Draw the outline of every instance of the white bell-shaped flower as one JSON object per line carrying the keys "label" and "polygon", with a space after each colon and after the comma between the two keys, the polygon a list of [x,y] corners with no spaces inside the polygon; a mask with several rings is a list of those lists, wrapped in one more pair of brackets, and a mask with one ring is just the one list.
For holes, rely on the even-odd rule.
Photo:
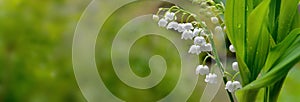
{"label": "white bell-shaped flower", "polygon": [[217,17],[211,17],[211,19],[212,23],[216,24],[220,22],[219,21]]}
{"label": "white bell-shaped flower", "polygon": [[230,44],[229,49],[231,52],[235,52],[235,49],[233,45],[231,45]]}
{"label": "white bell-shaped flower", "polygon": [[202,28],[196,28],[193,30],[193,34],[194,36],[198,36],[198,35],[202,30]]}
{"label": "white bell-shaped flower", "polygon": [[200,36],[196,36],[194,39],[194,44],[197,45],[205,45],[206,43],[206,41],[204,37]]}
{"label": "white bell-shaped flower", "polygon": [[212,51],[212,47],[210,43],[208,43],[202,46],[202,50],[200,51]]}
{"label": "white bell-shaped flower", "polygon": [[200,46],[198,45],[192,45],[189,50],[188,53],[195,54],[199,55],[201,53],[200,48]]}
{"label": "white bell-shaped flower", "polygon": [[160,19],[158,23],[159,27],[166,27],[166,26],[168,22],[166,19],[162,18],[163,19]]}
{"label": "white bell-shaped flower", "polygon": [[241,85],[240,82],[236,81],[231,82],[233,81],[228,81],[225,86],[225,90],[226,89],[230,92],[234,92],[239,89],[243,87]]}
{"label": "white bell-shaped flower", "polygon": [[228,90],[230,92],[234,92],[234,87],[232,83],[232,81],[227,81],[226,85],[225,86],[225,90]]}
{"label": "white bell-shaped flower", "polygon": [[223,32],[223,30],[221,26],[216,26],[215,28],[215,32],[218,34],[222,34]]}
{"label": "white bell-shaped flower", "polygon": [[157,15],[153,15],[152,18],[153,16],[153,20],[158,21],[159,20],[159,16]]}
{"label": "white bell-shaped flower", "polygon": [[177,31],[180,32],[184,32],[185,31],[184,26],[185,25],[181,23],[179,24],[178,25]]}
{"label": "white bell-shaped flower", "polygon": [[170,22],[167,26],[167,29],[172,29],[177,30],[178,28],[178,23],[174,21]]}
{"label": "white bell-shaped flower", "polygon": [[210,84],[216,84],[217,82],[217,75],[213,73],[208,73],[210,74],[206,75],[205,82],[209,83]]}
{"label": "white bell-shaped flower", "polygon": [[208,34],[203,30],[201,30],[200,33],[201,36],[206,36]]}
{"label": "white bell-shaped flower", "polygon": [[184,27],[185,30],[189,30],[194,29],[193,25],[190,23],[185,23],[183,27]]}
{"label": "white bell-shaped flower", "polygon": [[236,71],[239,71],[238,62],[233,62],[232,65],[232,69]]}
{"label": "white bell-shaped flower", "polygon": [[192,40],[193,38],[193,34],[191,30],[185,30],[182,34],[181,39],[183,39],[187,40],[188,39]]}
{"label": "white bell-shaped flower", "polygon": [[198,65],[196,69],[196,73],[198,76],[198,74],[203,75],[207,74],[205,75],[209,74],[209,69],[207,65],[202,66],[204,65]]}
{"label": "white bell-shaped flower", "polygon": [[235,81],[231,84],[233,84],[234,88],[235,91],[242,88],[242,86],[239,81]]}
{"label": "white bell-shaped flower", "polygon": [[174,20],[175,14],[176,13],[170,12],[166,12],[165,17],[167,20]]}

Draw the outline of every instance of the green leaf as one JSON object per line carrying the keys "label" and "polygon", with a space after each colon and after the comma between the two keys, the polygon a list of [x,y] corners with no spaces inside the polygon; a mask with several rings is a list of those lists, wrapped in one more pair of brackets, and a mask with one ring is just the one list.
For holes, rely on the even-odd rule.
{"label": "green leaf", "polygon": [[[277,45],[271,52],[275,53],[279,53],[279,58],[274,63],[274,65],[271,69],[270,67],[270,71],[261,77],[254,81],[249,84],[243,88],[243,90],[256,89],[257,89],[271,85],[275,83],[280,80],[287,75],[288,71],[300,60],[300,36],[300,28],[296,29],[295,29],[288,35],[284,41]],[[287,46],[284,52],[283,53],[281,48],[283,48],[283,46]]]}
{"label": "green leaf", "polygon": [[[247,19],[246,17],[247,23],[246,21],[247,24],[245,25],[247,29],[246,36],[246,40],[245,49],[246,47],[245,54],[245,59],[243,60],[241,61],[237,55],[237,59],[239,63],[239,67],[241,66],[247,68],[247,71],[243,70],[239,71],[249,77],[245,80],[242,76],[243,81],[251,82],[251,81],[255,80],[260,70],[263,66],[269,50],[270,39],[270,35],[267,28],[268,27],[267,23],[267,19],[266,17],[268,13],[270,0],[265,0],[259,4],[249,15]],[[253,90],[243,90],[237,91],[236,95],[238,96],[237,99],[242,102],[251,102],[251,99],[255,99],[255,98],[259,91],[255,89]],[[245,64],[244,60],[247,62]],[[248,84],[244,84],[242,85],[246,85]]]}
{"label": "green leaf", "polygon": [[278,23],[279,23],[278,28],[277,42],[278,43],[282,41],[292,29],[291,30],[292,24],[294,22],[292,22],[295,16],[296,12],[295,12],[297,9],[299,0],[282,0],[280,8],[279,20]]}
{"label": "green leaf", "polygon": [[[225,22],[227,34],[228,37],[234,47],[236,51],[237,57],[238,62],[244,62],[245,55],[246,41],[246,25],[247,13],[246,8],[247,10],[247,4],[246,0],[228,0],[226,1],[225,18]],[[242,83],[244,85],[250,82],[245,79],[249,79],[249,74],[248,76],[245,70],[249,70],[246,65],[239,65],[239,70],[244,70],[242,71],[241,71]],[[251,9],[248,10],[251,11]]]}
{"label": "green leaf", "polygon": [[[270,42],[265,39],[270,39],[269,33],[267,27],[266,21],[266,17],[268,13],[268,8],[270,0],[264,0],[260,5],[261,0],[254,0],[256,1],[248,0],[228,0],[226,3],[225,22],[227,30],[227,34],[229,39],[235,48],[236,49],[237,59],[239,63],[245,63],[245,66],[239,64],[241,72],[242,81],[243,85],[244,85],[255,79],[258,74],[263,66],[266,59]],[[257,9],[252,12],[253,8]],[[259,4],[260,6],[254,7]],[[252,73],[253,75],[249,74]]]}
{"label": "green leaf", "polygon": [[240,56],[238,56],[236,57],[238,62],[239,70],[243,70],[239,72],[241,73],[240,74],[242,79],[242,84],[243,86],[249,83],[250,82],[249,77],[250,79],[250,72],[245,62],[244,63],[244,59],[243,61]]}
{"label": "green leaf", "polygon": [[246,63],[251,72],[251,77],[250,81],[255,80],[257,76],[260,72],[265,63],[264,63],[266,59],[268,54],[270,41],[268,40],[270,39],[269,32],[267,28],[268,27],[267,23],[268,19],[267,17],[269,9],[269,6],[270,0],[265,0],[259,4],[251,13],[248,18],[247,29],[248,32],[247,37],[247,56]]}
{"label": "green leaf", "polygon": [[234,46],[236,50],[237,54],[239,54],[243,57],[244,57],[245,47],[245,42],[246,24],[246,10],[245,12],[246,6],[246,1],[244,0],[227,0],[226,4],[225,17],[226,21],[225,19],[227,34],[229,39]]}
{"label": "green leaf", "polygon": [[264,0],[250,0],[248,1],[253,1],[253,5],[255,8],[258,4],[259,5],[260,2]]}
{"label": "green leaf", "polygon": [[[295,28],[300,28],[300,8],[298,12],[298,10],[294,11],[296,12],[293,22],[292,26],[293,30]],[[300,6],[300,1],[299,4]]]}
{"label": "green leaf", "polygon": [[285,40],[275,46],[276,47],[271,48],[271,49],[267,58],[266,63],[262,71],[262,74],[267,73],[271,68],[272,67],[276,64],[274,63],[279,60],[279,56],[280,58],[284,52],[285,53],[287,50],[297,38],[297,36],[300,36],[296,33],[299,32],[299,27],[298,29],[294,29],[286,38]]}
{"label": "green leaf", "polygon": [[258,94],[259,90],[237,90],[235,93],[235,95],[238,97],[236,97],[238,101],[239,102],[255,102],[257,94]]}
{"label": "green leaf", "polygon": [[274,41],[275,41],[277,37],[278,25],[278,19],[280,8],[281,0],[272,0],[270,3],[269,18],[269,28],[268,28],[270,32],[272,37],[270,38]]}
{"label": "green leaf", "polygon": [[272,85],[267,88],[269,88],[268,92],[269,90],[269,94],[268,99],[269,97],[269,102],[276,102],[277,100],[282,87],[285,80],[286,76],[282,78],[278,81]]}

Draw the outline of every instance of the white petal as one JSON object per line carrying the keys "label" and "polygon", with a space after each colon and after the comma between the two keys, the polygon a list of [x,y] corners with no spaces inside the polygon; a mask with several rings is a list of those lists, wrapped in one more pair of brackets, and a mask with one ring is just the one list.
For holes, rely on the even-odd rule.
{"label": "white petal", "polygon": [[185,23],[184,26],[185,31],[186,30],[190,30],[194,28],[192,24],[190,23]]}
{"label": "white petal", "polygon": [[212,47],[210,43],[208,43],[204,45],[202,49],[202,51],[212,51]]}
{"label": "white petal", "polygon": [[159,26],[161,27],[165,27],[167,25],[168,21],[167,20],[163,18],[164,19],[160,19],[158,23]]}
{"label": "white petal", "polygon": [[206,74],[205,82],[210,83],[208,84],[213,84],[217,83],[217,75],[213,73],[214,74],[210,73],[207,75]]}
{"label": "white petal", "polygon": [[165,16],[165,18],[169,20],[173,20],[175,15],[175,13],[171,12],[167,12]]}
{"label": "white petal", "polygon": [[188,53],[194,54],[198,54],[197,55],[201,53],[200,49],[199,51],[200,47],[201,46],[196,45],[192,45],[189,50]]}
{"label": "white petal", "polygon": [[201,36],[198,36],[194,38],[194,44],[198,45],[202,45],[206,44],[206,42],[205,38]]}
{"label": "white petal", "polygon": [[232,84],[232,81],[227,81],[225,87],[225,89],[229,89],[231,84]]}
{"label": "white petal", "polygon": [[209,69],[207,65],[203,66],[200,68],[200,74],[202,75],[204,75],[207,74],[205,75],[209,74]]}
{"label": "white petal", "polygon": [[212,79],[211,83],[214,83],[212,84],[217,83],[217,75],[213,73],[212,75]]}
{"label": "white petal", "polygon": [[222,34],[223,32],[223,31],[222,27],[218,26],[217,27],[216,25],[215,30],[217,34]]}
{"label": "white petal", "polygon": [[198,35],[202,30],[202,28],[197,28],[193,30],[193,36],[198,36]]}
{"label": "white petal", "polygon": [[211,19],[212,23],[216,24],[220,22],[219,21],[217,17],[211,17]]}
{"label": "white petal", "polygon": [[231,84],[233,84],[234,88],[235,91],[242,88],[241,84],[239,83],[241,82],[235,81]]}
{"label": "white petal", "polygon": [[177,31],[180,32],[184,32],[185,31],[184,26],[185,25],[181,23],[179,24],[178,25]]}
{"label": "white petal", "polygon": [[189,39],[192,40],[193,36],[192,31],[190,30],[185,30],[182,34],[181,39],[185,39],[185,40]]}
{"label": "white petal", "polygon": [[173,21],[171,22],[167,25],[167,29],[171,29],[174,28],[172,29],[177,30],[178,26],[178,23]]}
{"label": "white petal", "polygon": [[231,52],[235,52],[235,49],[233,45],[231,45],[230,44],[229,49]]}
{"label": "white petal", "polygon": [[211,73],[208,74],[210,75],[206,75],[205,82],[209,83],[211,79],[210,76],[211,78]]}
{"label": "white petal", "polygon": [[234,89],[234,85],[232,81],[228,81],[226,84],[225,89],[226,89],[230,92],[234,92],[235,90]]}
{"label": "white petal", "polygon": [[202,65],[198,65],[196,68],[196,75],[200,74],[200,69],[204,66]]}
{"label": "white petal", "polygon": [[208,34],[203,30],[201,30],[200,33],[201,36],[206,36]]}
{"label": "white petal", "polygon": [[239,71],[238,64],[238,62],[233,62],[232,65],[232,69],[236,71]]}
{"label": "white petal", "polygon": [[159,20],[159,16],[157,15],[153,15],[153,20],[158,21]]}

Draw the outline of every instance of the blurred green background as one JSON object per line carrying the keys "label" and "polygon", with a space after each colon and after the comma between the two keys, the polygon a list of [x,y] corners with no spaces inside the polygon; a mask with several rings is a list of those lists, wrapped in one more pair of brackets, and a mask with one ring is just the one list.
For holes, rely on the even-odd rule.
{"label": "blurred green background", "polygon": [[[75,78],[72,67],[72,41],[76,25],[82,13],[90,1],[88,0],[25,0],[0,0],[0,102],[81,102],[85,100],[80,91]],[[300,63],[290,71],[279,98],[279,101],[284,102],[291,102],[300,101],[300,88],[297,87],[300,85]],[[190,97],[189,101],[199,101],[204,86],[203,77],[201,77],[192,96]],[[148,63],[147,58],[150,56],[135,56],[132,53],[133,56],[130,63],[131,65],[140,67],[147,66]],[[149,50],[156,45],[155,41],[166,42],[165,39],[149,37],[141,40],[139,44],[150,44]],[[133,69],[138,75],[143,76],[149,74],[149,70],[147,68],[143,69]],[[223,100],[227,97],[222,89],[214,101],[218,102]],[[155,97],[158,90],[150,90],[152,92],[135,97]],[[159,51],[170,45],[167,44],[154,47],[158,49],[152,52]],[[107,27],[111,27],[111,32],[115,32],[114,26],[119,23],[113,23],[106,26]],[[137,54],[141,49],[141,45],[136,44],[133,49],[137,50]],[[152,11],[156,11],[159,6],[164,6],[164,4],[154,6]],[[111,88],[118,88],[118,85],[112,85]],[[136,14],[142,11],[136,10]],[[172,65],[177,66],[178,62]],[[122,18],[117,18],[121,21],[122,21]],[[173,78],[178,78],[178,76],[174,76]],[[164,90],[169,92],[169,89]]]}
{"label": "blurred green background", "polygon": [[76,102],[76,101],[80,102],[85,101],[76,83],[72,68],[72,40],[77,21],[78,21],[85,7],[88,5],[89,1],[79,0],[0,0],[0,101],[3,102]]}

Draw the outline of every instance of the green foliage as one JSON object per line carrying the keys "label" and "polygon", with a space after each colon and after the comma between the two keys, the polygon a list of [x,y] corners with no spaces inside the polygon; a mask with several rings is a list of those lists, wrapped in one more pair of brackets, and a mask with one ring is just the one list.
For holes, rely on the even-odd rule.
{"label": "green foliage", "polygon": [[243,70],[244,71],[240,71],[242,79],[242,84],[245,85],[249,83],[249,79],[248,81],[249,77],[250,79],[249,70],[244,60],[246,47],[246,21],[247,13],[245,12],[246,8],[245,4],[245,0],[228,0],[227,2],[226,0],[225,19],[226,28],[227,32],[227,35],[229,39],[233,45],[236,50],[237,58],[237,59],[239,63],[239,70]]}
{"label": "green foliage", "polygon": [[[286,76],[290,69],[298,62],[300,58],[299,48],[300,43],[299,34],[300,32],[298,23],[292,23],[297,20],[299,16],[296,12],[297,10],[298,0],[283,0],[285,1],[277,0],[227,0],[225,14],[225,21],[227,29],[227,34],[229,39],[236,49],[237,59],[239,63],[239,67],[244,88],[236,93],[240,101],[251,101],[248,99],[254,98],[259,89],[264,87],[268,87],[269,92],[265,92],[268,99],[264,101],[275,101]],[[271,91],[273,95],[268,95]],[[275,85],[278,88],[274,88]],[[243,96],[247,95],[247,97]]]}
{"label": "green foliage", "polygon": [[[246,56],[246,62],[251,73],[250,81],[251,81],[255,80],[259,73],[261,69],[264,65],[264,63],[268,54],[269,46],[269,32],[267,28],[267,19],[268,7],[270,0],[265,0],[255,8],[250,14],[247,20],[247,36],[246,41],[247,48],[245,58]],[[257,17],[257,16],[261,16],[262,17]]]}
{"label": "green foliage", "polygon": [[258,79],[252,82],[243,89],[256,89],[264,87],[278,81],[287,75],[288,71],[300,60],[300,51],[299,53],[300,48],[299,43],[300,45],[300,29],[295,29],[289,34],[288,35],[283,42],[279,43],[278,45],[271,49],[269,56],[268,54],[268,59],[264,68],[262,69],[265,69],[261,72],[266,74],[264,75]]}
{"label": "green foliage", "polygon": [[282,41],[289,33],[292,29],[291,26],[292,28],[292,22],[296,16],[297,15],[295,11],[297,11],[297,7],[299,0],[283,0],[281,3],[280,9],[280,13],[278,19],[279,19],[278,24],[278,34],[277,39],[275,39],[277,42],[278,43]]}

